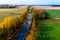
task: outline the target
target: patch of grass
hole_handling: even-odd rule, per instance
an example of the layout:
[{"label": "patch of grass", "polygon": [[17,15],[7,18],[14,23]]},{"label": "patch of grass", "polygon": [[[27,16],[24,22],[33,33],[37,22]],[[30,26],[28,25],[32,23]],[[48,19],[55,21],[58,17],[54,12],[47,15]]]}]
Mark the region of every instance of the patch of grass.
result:
[{"label": "patch of grass", "polygon": [[46,10],[49,14],[50,17],[55,18],[60,18],[60,10]]},{"label": "patch of grass", "polygon": [[[40,20],[39,25],[38,23],[39,28],[38,33],[37,40],[60,40],[60,25],[55,23],[56,22],[52,22],[48,21],[50,22],[44,20]],[[52,19],[51,21],[53,21]]]}]

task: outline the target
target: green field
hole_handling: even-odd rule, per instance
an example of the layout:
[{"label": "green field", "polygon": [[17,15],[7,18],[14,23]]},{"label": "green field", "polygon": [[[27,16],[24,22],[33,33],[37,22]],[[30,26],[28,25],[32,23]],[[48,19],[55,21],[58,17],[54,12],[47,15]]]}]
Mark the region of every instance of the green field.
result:
[{"label": "green field", "polygon": [[54,18],[60,18],[60,10],[46,10],[49,15],[47,16]]},{"label": "green field", "polygon": [[53,18],[52,19],[40,20],[39,24],[38,22],[39,30],[38,29],[37,33],[38,31],[37,40],[60,40],[60,19],[54,19],[56,18],[60,18],[60,10],[47,10],[48,14],[49,12],[49,17]]}]

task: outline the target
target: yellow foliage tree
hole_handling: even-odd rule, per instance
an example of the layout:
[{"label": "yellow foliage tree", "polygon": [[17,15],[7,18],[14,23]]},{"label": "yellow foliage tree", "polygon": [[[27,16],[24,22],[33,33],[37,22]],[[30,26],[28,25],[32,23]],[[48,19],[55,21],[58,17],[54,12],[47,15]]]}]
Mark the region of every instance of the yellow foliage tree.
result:
[{"label": "yellow foliage tree", "polygon": [[20,22],[19,18],[17,17],[8,17],[3,20],[3,24],[4,28],[6,28],[17,27],[17,26]]},{"label": "yellow foliage tree", "polygon": [[3,28],[3,23],[1,21],[0,26],[0,28]]}]

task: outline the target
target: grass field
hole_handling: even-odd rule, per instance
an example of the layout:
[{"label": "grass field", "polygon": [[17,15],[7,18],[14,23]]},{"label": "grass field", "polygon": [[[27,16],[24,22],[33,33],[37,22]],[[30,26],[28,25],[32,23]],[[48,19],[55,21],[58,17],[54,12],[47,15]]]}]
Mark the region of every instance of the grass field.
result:
[{"label": "grass field", "polygon": [[49,14],[49,16],[53,19],[41,20],[40,20],[39,24],[38,22],[39,30],[37,31],[38,33],[38,35],[36,40],[60,40],[60,19],[54,19],[56,18],[60,18],[60,10],[46,10]]},{"label": "grass field", "polygon": [[55,18],[60,18],[60,10],[46,10],[50,17]]}]

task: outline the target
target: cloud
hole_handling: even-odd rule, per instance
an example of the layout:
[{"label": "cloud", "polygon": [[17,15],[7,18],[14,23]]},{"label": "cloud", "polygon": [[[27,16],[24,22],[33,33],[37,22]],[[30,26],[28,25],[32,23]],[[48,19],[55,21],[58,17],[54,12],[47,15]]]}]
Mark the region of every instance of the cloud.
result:
[{"label": "cloud", "polygon": [[58,0],[0,0],[0,4],[12,4],[23,5],[44,5],[55,4],[60,4],[60,1]]}]

